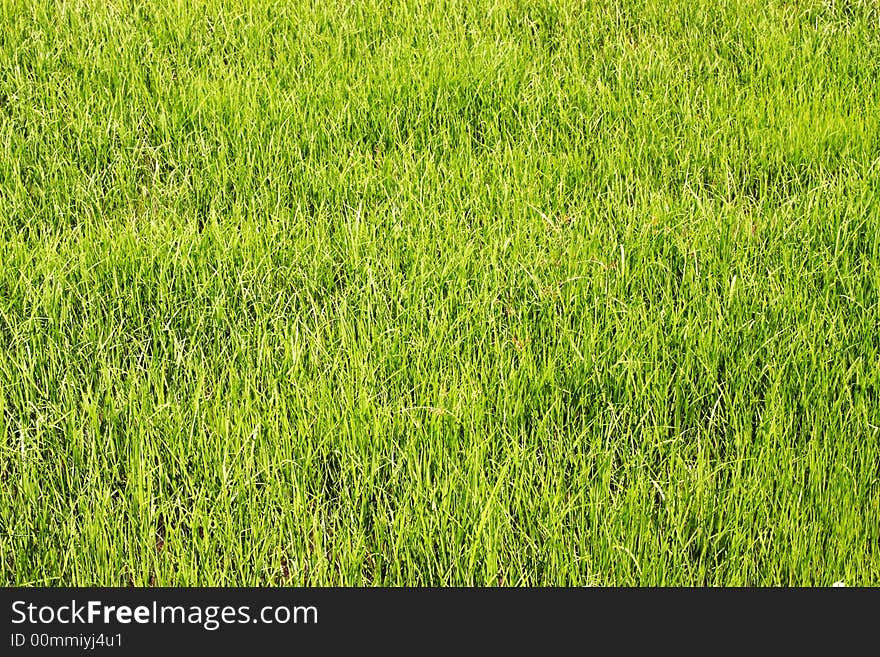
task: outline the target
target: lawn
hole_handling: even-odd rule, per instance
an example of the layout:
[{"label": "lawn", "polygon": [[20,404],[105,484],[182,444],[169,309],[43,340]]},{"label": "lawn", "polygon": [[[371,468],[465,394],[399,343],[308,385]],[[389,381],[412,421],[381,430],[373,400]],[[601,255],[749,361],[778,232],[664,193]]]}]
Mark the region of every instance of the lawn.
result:
[{"label": "lawn", "polygon": [[807,585],[880,584],[880,5],[873,0],[436,0],[0,1],[0,585]]}]

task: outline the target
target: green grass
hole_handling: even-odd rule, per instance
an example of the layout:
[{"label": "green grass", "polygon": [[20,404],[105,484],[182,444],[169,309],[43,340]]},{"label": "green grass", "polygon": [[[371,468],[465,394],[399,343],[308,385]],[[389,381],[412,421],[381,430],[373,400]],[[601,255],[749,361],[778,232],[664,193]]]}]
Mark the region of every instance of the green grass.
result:
[{"label": "green grass", "polygon": [[875,1],[537,0],[30,2],[0,2],[0,583],[46,585],[414,584],[695,585],[880,584],[880,7]]}]

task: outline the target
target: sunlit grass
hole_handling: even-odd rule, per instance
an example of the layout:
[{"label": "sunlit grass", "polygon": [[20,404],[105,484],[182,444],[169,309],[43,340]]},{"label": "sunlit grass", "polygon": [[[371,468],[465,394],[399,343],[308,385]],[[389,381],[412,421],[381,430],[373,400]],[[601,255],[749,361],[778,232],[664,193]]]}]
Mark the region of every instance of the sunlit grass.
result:
[{"label": "sunlit grass", "polygon": [[880,15],[876,2],[634,0],[355,2],[20,2],[0,1],[0,582],[5,584],[200,585],[349,584],[609,585],[878,584],[880,564]]}]

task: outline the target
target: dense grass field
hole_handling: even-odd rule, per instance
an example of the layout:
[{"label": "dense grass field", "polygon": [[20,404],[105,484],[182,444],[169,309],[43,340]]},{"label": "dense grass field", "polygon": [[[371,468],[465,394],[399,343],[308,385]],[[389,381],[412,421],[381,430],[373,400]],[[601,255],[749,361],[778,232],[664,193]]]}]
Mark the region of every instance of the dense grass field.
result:
[{"label": "dense grass field", "polygon": [[38,585],[402,585],[815,585],[880,583],[880,7],[874,0],[558,0],[28,2],[0,3],[0,583]]}]

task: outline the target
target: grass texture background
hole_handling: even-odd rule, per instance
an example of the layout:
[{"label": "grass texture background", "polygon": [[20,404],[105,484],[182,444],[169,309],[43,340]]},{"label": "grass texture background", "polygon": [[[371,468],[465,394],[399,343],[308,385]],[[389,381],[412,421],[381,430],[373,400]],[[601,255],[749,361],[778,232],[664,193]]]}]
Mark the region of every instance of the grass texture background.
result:
[{"label": "grass texture background", "polygon": [[874,1],[764,0],[533,0],[32,2],[1,0],[0,5],[0,583],[43,585],[400,585],[675,585],[878,584],[880,573],[880,10]]}]

